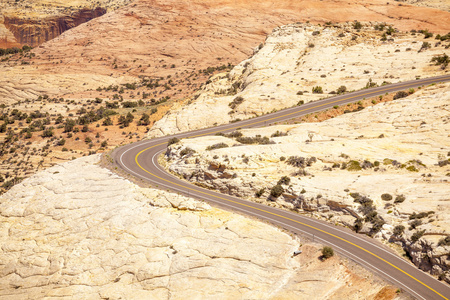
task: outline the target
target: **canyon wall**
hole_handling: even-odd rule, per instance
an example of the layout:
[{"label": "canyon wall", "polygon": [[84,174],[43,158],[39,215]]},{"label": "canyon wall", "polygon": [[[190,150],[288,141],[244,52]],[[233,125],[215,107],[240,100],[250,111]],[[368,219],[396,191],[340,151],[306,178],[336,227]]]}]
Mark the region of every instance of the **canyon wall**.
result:
[{"label": "canyon wall", "polygon": [[105,8],[98,7],[94,9],[82,9],[70,15],[49,17],[45,19],[33,19],[23,18],[12,15],[4,15],[4,24],[7,29],[12,32],[17,41],[21,44],[34,47],[39,45],[58,36],[68,30],[105,14],[106,12]]}]

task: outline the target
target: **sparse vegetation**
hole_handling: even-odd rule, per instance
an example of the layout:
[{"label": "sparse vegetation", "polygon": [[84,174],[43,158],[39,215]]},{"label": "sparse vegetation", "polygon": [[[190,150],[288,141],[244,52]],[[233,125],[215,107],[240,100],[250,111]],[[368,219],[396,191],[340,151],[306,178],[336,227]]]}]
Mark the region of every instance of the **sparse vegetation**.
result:
[{"label": "sparse vegetation", "polygon": [[312,93],[319,94],[323,94],[323,90],[321,86],[316,86],[312,88]]},{"label": "sparse vegetation", "polygon": [[330,257],[334,256],[334,251],[331,247],[327,246],[324,246],[322,249],[322,258],[325,259],[332,258]]},{"label": "sparse vegetation", "polygon": [[283,192],[284,194],[284,189],[280,184],[276,184],[278,185],[273,186],[270,191],[270,195],[275,198],[277,198],[282,195]]}]

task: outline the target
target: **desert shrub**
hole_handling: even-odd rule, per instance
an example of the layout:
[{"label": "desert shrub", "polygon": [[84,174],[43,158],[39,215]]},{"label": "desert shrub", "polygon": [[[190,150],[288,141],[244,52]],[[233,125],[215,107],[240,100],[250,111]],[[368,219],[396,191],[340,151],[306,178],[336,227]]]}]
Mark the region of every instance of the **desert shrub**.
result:
[{"label": "desert shrub", "polygon": [[426,230],[421,230],[423,231],[417,231],[411,236],[411,240],[413,243],[417,241],[424,235],[425,231]]},{"label": "desert shrub", "polygon": [[138,126],[145,126],[150,125],[150,122],[149,115],[145,113],[143,113],[141,117],[137,123]]},{"label": "desert shrub", "polygon": [[373,210],[368,213],[367,214],[365,218],[366,222],[374,222],[376,219],[378,215],[378,213],[374,210]]},{"label": "desert shrub", "polygon": [[64,138],[60,139],[57,143],[58,146],[63,146],[65,143],[66,142]]},{"label": "desert shrub", "polygon": [[85,141],[86,144],[88,144],[92,142],[92,139],[90,137],[86,137],[84,141]]},{"label": "desert shrub", "polygon": [[315,35],[319,35],[320,33],[320,31],[313,31],[312,35],[315,36]]},{"label": "desert shrub", "polygon": [[241,143],[244,144],[264,144],[262,145],[270,144],[274,144],[273,140],[272,142],[268,137],[262,137],[259,135],[254,136],[256,137],[238,137],[236,140]]},{"label": "desert shrub", "polygon": [[397,195],[395,198],[394,203],[401,203],[405,201],[406,197],[402,194],[403,195]]},{"label": "desert shrub", "polygon": [[106,117],[103,121],[102,125],[105,126],[109,126],[113,125],[113,123],[112,119],[108,116],[109,117]]},{"label": "desert shrub", "polygon": [[431,62],[435,63],[435,65],[441,65],[441,68],[444,69],[447,67],[450,62],[449,56],[448,55],[444,53],[444,54],[436,56],[434,56],[431,60]]},{"label": "desert shrub", "polygon": [[280,161],[285,161],[286,159],[286,157],[282,156],[280,157]]},{"label": "desert shrub", "polygon": [[424,218],[433,213],[435,212],[431,211],[429,212],[425,212],[415,213],[415,212],[409,216],[409,220],[420,219]]},{"label": "desert shrub", "polygon": [[447,235],[446,237],[439,240],[438,245],[439,246],[450,246],[450,235]]},{"label": "desert shrub", "polygon": [[341,33],[337,36],[340,37],[345,37],[345,34],[343,33]]},{"label": "desert shrub", "polygon": [[180,150],[180,156],[182,157],[186,155],[190,155],[196,152],[195,151],[195,150],[192,149],[188,147],[184,148],[181,152]]},{"label": "desert shrub", "polygon": [[347,90],[346,86],[343,85],[339,87],[336,92],[338,93],[336,94],[342,94],[346,92]]},{"label": "desert shrub", "polygon": [[361,170],[361,167],[359,162],[354,160],[352,160],[348,162],[347,166],[347,170],[350,171],[357,171]]},{"label": "desert shrub", "polygon": [[420,52],[427,49],[431,48],[431,44],[428,42],[423,42],[421,48],[419,49],[419,53]]},{"label": "desert shrub", "polygon": [[282,195],[283,191],[284,193],[284,188],[280,185],[278,184],[276,185],[271,188],[270,195],[275,198],[277,198]]},{"label": "desert shrub", "polygon": [[393,98],[394,100],[406,97],[410,94],[404,91],[398,91],[394,96]]},{"label": "desert shrub", "polygon": [[331,247],[327,246],[324,246],[322,249],[322,255],[323,259],[327,259],[333,256],[334,256],[334,251]]},{"label": "desert shrub", "polygon": [[51,137],[52,137],[54,133],[53,131],[53,127],[49,127],[45,129],[42,134],[42,137],[46,138]]},{"label": "desert shrub", "polygon": [[277,185],[287,185],[289,184],[291,179],[287,176],[283,176],[278,182]]},{"label": "desert shrub", "polygon": [[264,194],[265,190],[265,188],[262,188],[256,192],[255,195],[258,199],[259,198]]},{"label": "desert shrub", "polygon": [[395,226],[393,230],[393,234],[397,236],[401,236],[404,232],[405,228],[403,225],[398,225],[396,226]]},{"label": "desert shrub", "polygon": [[102,149],[103,148],[107,147],[108,143],[107,145],[107,141],[103,141],[101,144]]},{"label": "desert shrub", "polygon": [[393,196],[387,193],[385,193],[381,195],[381,199],[385,201],[389,201],[393,199]]},{"label": "desert shrub", "polygon": [[276,132],[271,135],[271,137],[274,137],[287,136],[287,133],[283,132],[277,130]]},{"label": "desert shrub", "polygon": [[227,137],[231,138],[235,138],[242,137],[243,136],[242,132],[238,131],[234,131],[230,133],[225,135]]},{"label": "desert shrub", "polygon": [[321,86],[316,86],[312,88],[312,93],[318,94],[322,94],[323,92],[323,90]]},{"label": "desert shrub", "polygon": [[372,221],[373,225],[371,229],[371,234],[375,234],[379,232],[382,228],[382,227],[386,222],[380,218],[379,217]]},{"label": "desert shrub", "polygon": [[419,226],[422,225],[422,221],[418,219],[414,219],[416,220],[412,220],[409,225],[410,225],[410,229],[409,227],[410,230],[415,229]]},{"label": "desert shrub", "polygon": [[173,144],[178,143],[180,140],[178,138],[175,137],[171,138],[168,142],[168,146],[169,146]]},{"label": "desert shrub", "polygon": [[314,157],[312,157],[305,159],[304,157],[294,156],[290,156],[286,161],[287,164],[292,166],[297,167],[303,168],[307,166],[310,166],[318,160]]},{"label": "desert shrub", "polygon": [[244,101],[244,98],[240,96],[239,96],[235,98],[234,98],[232,102],[229,103],[229,107],[233,109],[235,108]]},{"label": "desert shrub", "polygon": [[414,166],[410,166],[406,167],[406,171],[407,170],[411,172],[418,172],[419,170]]},{"label": "desert shrub", "polygon": [[362,28],[362,24],[358,21],[354,21],[353,26],[354,29],[358,30]]},{"label": "desert shrub", "polygon": [[126,101],[122,102],[122,107],[125,108],[134,108],[138,106],[138,103],[135,101]]},{"label": "desert shrub", "polygon": [[223,143],[218,143],[207,147],[206,150],[209,150],[207,151],[211,150],[223,148],[230,147],[227,144]]},{"label": "desert shrub", "polygon": [[363,219],[361,218],[357,218],[357,220],[356,218],[353,226],[353,230],[358,233],[363,227]]}]

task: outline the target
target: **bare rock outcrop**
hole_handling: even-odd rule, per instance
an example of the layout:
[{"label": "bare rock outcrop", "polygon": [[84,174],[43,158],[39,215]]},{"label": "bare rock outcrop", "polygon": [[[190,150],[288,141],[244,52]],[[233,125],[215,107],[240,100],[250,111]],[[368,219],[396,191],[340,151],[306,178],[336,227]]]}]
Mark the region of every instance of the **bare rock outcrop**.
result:
[{"label": "bare rock outcrop", "polygon": [[[215,124],[224,124],[234,120],[246,119],[285,108],[327,97],[332,94],[360,89],[419,78],[435,76],[446,72],[438,67],[432,67],[430,62],[433,56],[442,54],[445,50],[445,45],[423,49],[424,42],[430,44],[429,39],[424,39],[422,34],[397,32],[386,24],[374,23],[364,23],[361,29],[355,29],[355,22],[337,25],[319,26],[308,24],[293,24],[275,28],[251,58],[244,60],[229,72],[216,75],[196,94],[195,99],[186,107],[179,107],[171,111],[153,126],[149,133],[150,137],[164,135],[213,126]],[[393,31],[390,36],[384,32],[388,29]]]},{"label": "bare rock outcrop", "polygon": [[0,198],[0,299],[76,298],[91,299],[168,299],[217,298],[221,299],[290,298],[373,299],[387,291],[391,299],[395,297],[395,290],[367,272],[336,257],[324,263],[317,259],[321,251],[316,245],[303,245],[304,255],[293,258],[291,253],[299,247],[299,241],[267,224],[217,209],[211,208],[207,204],[175,194],[153,189],[141,188],[109,171],[96,165],[100,156],[94,155],[62,164],[38,173],[15,186]]}]

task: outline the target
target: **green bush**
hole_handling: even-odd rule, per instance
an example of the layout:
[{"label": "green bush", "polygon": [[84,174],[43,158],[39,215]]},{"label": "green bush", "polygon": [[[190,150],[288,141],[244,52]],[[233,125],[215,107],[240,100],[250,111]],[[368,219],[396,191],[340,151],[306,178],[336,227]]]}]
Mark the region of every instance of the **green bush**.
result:
[{"label": "green bush", "polygon": [[411,240],[413,243],[417,241],[424,235],[425,231],[426,230],[421,230],[423,231],[417,231],[411,236]]},{"label": "green bush", "polygon": [[244,101],[244,98],[240,96],[239,96],[235,98],[234,98],[232,102],[230,104],[229,102],[229,107],[233,109],[235,108]]},{"label": "green bush", "polygon": [[206,150],[210,151],[211,150],[223,148],[230,147],[227,144],[223,143],[218,143],[207,147]]},{"label": "green bush", "polygon": [[403,195],[397,195],[395,198],[394,203],[401,203],[405,201],[406,197],[402,194]]},{"label": "green bush", "polygon": [[450,62],[449,56],[448,55],[444,53],[444,54],[436,56],[434,56],[431,60],[431,62],[435,63],[435,65],[441,65],[441,68],[444,69],[447,67]]},{"label": "green bush", "polygon": [[381,199],[385,201],[389,201],[393,199],[393,196],[387,193],[385,193],[381,195]]},{"label": "green bush", "polygon": [[178,143],[180,140],[178,138],[174,137],[175,138],[171,138],[168,142],[168,146],[169,146],[173,144]]},{"label": "green bush", "polygon": [[316,86],[312,88],[312,93],[319,94],[323,94],[323,90],[321,86]]},{"label": "green bush", "polygon": [[362,28],[362,24],[358,21],[354,21],[353,26],[354,29],[358,30]]},{"label": "green bush", "polygon": [[362,169],[359,162],[354,160],[352,160],[348,162],[347,166],[347,170],[350,171],[358,171]]},{"label": "green bush", "polygon": [[336,94],[342,94],[346,92],[347,90],[346,86],[343,85],[339,87],[336,92],[338,93]]},{"label": "green bush", "polygon": [[184,148],[181,152],[180,150],[180,156],[182,157],[186,155],[190,155],[196,152],[195,151],[195,150],[192,149],[188,147]]},{"label": "green bush", "polygon": [[327,246],[324,246],[322,249],[322,257],[323,259],[327,259],[333,256],[334,256],[334,251],[331,247]]},{"label": "green bush", "polygon": [[262,188],[256,192],[255,195],[258,199],[259,198],[264,194],[265,190],[265,188]]},{"label": "green bush", "polygon": [[394,96],[393,98],[394,100],[406,97],[410,94],[404,91],[398,91]]},{"label": "green bush", "polygon": [[396,226],[395,226],[393,230],[393,234],[397,236],[401,236],[404,232],[405,228],[403,225],[398,225]]},{"label": "green bush", "polygon": [[277,185],[288,185],[290,183],[291,179],[287,176],[283,176],[278,182]]},{"label": "green bush", "polygon": [[275,198],[277,198],[282,195],[283,191],[284,193],[284,188],[280,185],[278,184],[276,185],[271,188],[270,195]]}]

